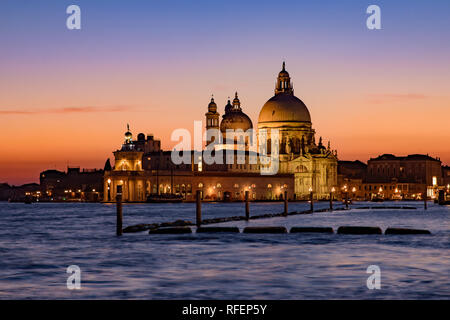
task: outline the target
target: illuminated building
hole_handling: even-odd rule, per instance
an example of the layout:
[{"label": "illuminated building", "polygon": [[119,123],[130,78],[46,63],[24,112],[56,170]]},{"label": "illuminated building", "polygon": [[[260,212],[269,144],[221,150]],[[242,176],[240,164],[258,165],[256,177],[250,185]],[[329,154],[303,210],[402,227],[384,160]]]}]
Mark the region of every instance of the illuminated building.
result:
[{"label": "illuminated building", "polygon": [[421,199],[425,190],[428,198],[436,199],[439,189],[445,188],[445,167],[441,167],[441,162],[439,158],[433,158],[427,155],[415,154],[404,156],[397,156],[390,154],[384,154],[375,158],[371,158],[366,166],[358,161],[353,162],[345,161],[339,161],[339,184],[341,188],[345,185],[356,188],[355,199],[361,199],[370,200],[376,197],[395,200],[406,199]]},{"label": "illuminated building", "polygon": [[260,112],[258,120],[258,132],[260,137],[261,130],[267,130],[270,139],[272,139],[271,130],[276,128],[280,133],[280,146],[279,150],[280,166],[279,173],[293,174],[295,179],[295,193],[298,198],[308,198],[310,187],[318,199],[328,197],[331,188],[337,185],[337,152],[330,149],[330,142],[325,148],[321,137],[316,145],[315,131],[312,127],[311,117],[308,109],[304,103],[294,95],[294,91],[289,74],[286,70],[284,61],[282,68],[277,78],[275,95],[266,102]]},{"label": "illuminated building", "polygon": [[[261,139],[261,132],[267,132],[269,139],[266,144],[271,145],[274,129],[280,131],[279,170],[275,175],[260,175],[263,164],[259,162],[259,149],[249,148],[254,144],[259,145],[245,132],[253,127],[252,120],[244,113],[237,91],[233,100],[229,100],[225,106],[221,121],[216,102],[212,97],[205,115],[206,129],[214,129],[218,134],[206,137],[206,146],[212,144],[214,152],[221,149],[233,152],[223,152],[223,163],[207,164],[198,152],[188,151],[191,162],[175,165],[171,160],[171,152],[161,150],[159,139],[155,140],[152,135],[139,134],[137,140],[133,142],[131,132],[127,131],[122,149],[114,152],[115,164],[113,170],[105,172],[104,188],[111,191],[110,195],[105,193],[104,201],[114,201],[115,193],[117,185],[123,185],[123,197],[125,201],[144,201],[146,196],[154,194],[176,194],[182,196],[188,200],[192,200],[196,190],[201,190],[204,199],[219,200],[242,200],[246,191],[250,191],[250,199],[257,200],[280,199],[287,190],[289,199],[309,199],[311,188],[316,199],[323,199],[329,197],[331,189],[337,185],[337,152],[323,145],[322,138],[315,142],[315,134],[308,109],[302,101],[295,96],[290,77],[283,62],[282,70],[278,73],[275,95],[266,102],[260,111],[256,136]],[[269,147],[266,154],[271,155],[273,150]],[[258,161],[250,161],[254,156]]]}]

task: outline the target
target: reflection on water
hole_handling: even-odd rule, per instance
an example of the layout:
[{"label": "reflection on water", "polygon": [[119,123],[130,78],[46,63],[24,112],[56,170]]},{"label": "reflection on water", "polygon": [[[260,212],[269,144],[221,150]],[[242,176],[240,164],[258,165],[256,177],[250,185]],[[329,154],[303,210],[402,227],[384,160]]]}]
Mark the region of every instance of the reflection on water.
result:
[{"label": "reflection on water", "polygon": [[[249,225],[322,226],[360,225],[379,226],[384,230],[388,227],[408,227],[429,229],[433,236],[355,236],[330,234],[288,234],[282,235],[234,234],[150,235],[146,233],[126,234],[118,239],[115,235],[115,206],[99,204],[35,204],[31,205],[0,203],[0,298],[65,299],[340,299],[368,298],[415,299],[450,298],[449,266],[450,230],[449,226],[450,208],[430,204],[429,210],[423,211],[420,203],[397,203],[388,204],[416,206],[417,210],[361,209],[249,221],[230,222],[222,225],[233,225],[242,228]],[[141,223],[173,221],[179,219],[195,221],[195,204],[146,204],[142,205],[124,205],[124,226]],[[203,204],[203,218],[244,215],[243,203],[215,204]],[[366,268],[374,264],[381,267],[381,290],[368,290],[366,286],[367,277]],[[74,264],[81,268],[81,290],[68,290],[66,268]],[[282,212],[282,203],[251,203],[251,213],[256,214]],[[289,204],[289,211],[309,209],[308,203]],[[316,203],[315,208],[327,207],[328,203]],[[357,203],[352,207],[367,206],[367,203]]]}]

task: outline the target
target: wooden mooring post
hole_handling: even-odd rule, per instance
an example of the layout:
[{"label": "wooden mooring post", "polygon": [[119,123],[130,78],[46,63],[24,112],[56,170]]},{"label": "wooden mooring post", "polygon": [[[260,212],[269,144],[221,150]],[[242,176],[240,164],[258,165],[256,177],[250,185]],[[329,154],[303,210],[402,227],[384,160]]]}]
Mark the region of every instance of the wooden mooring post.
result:
[{"label": "wooden mooring post", "polygon": [[116,234],[117,236],[121,236],[122,234],[123,225],[122,220],[123,222],[122,202],[122,186],[117,186],[116,199]]},{"label": "wooden mooring post", "polygon": [[330,192],[330,204],[329,202],[330,207],[330,211],[333,211],[333,192]]},{"label": "wooden mooring post", "polygon": [[425,190],[423,194],[424,204],[424,209],[427,210],[427,190],[425,187]]},{"label": "wooden mooring post", "polygon": [[245,217],[247,221],[250,219],[249,201],[249,191],[245,191]]},{"label": "wooden mooring post", "polygon": [[284,191],[284,213],[283,211],[284,216],[287,216],[288,214],[288,195],[287,191]]},{"label": "wooden mooring post", "polygon": [[313,212],[314,210],[314,203],[313,196],[313,192],[314,191],[310,190],[310,211]]},{"label": "wooden mooring post", "polygon": [[201,190],[197,190],[196,193],[196,223],[197,227],[200,227],[202,222],[201,209]]},{"label": "wooden mooring post", "polygon": [[347,210],[349,207],[349,195],[348,191],[346,191],[345,196],[345,206]]}]

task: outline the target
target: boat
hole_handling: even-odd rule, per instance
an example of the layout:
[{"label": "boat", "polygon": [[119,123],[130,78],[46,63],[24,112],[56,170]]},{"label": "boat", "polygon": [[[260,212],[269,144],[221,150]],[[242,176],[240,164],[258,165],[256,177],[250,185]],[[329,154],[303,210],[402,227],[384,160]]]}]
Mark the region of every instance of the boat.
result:
[{"label": "boat", "polygon": [[32,198],[28,196],[26,196],[24,200],[24,203],[27,204],[32,204]]},{"label": "boat", "polygon": [[180,203],[184,200],[183,196],[179,195],[167,194],[159,194],[161,195],[156,194],[152,194],[148,196],[146,202],[151,203]]}]

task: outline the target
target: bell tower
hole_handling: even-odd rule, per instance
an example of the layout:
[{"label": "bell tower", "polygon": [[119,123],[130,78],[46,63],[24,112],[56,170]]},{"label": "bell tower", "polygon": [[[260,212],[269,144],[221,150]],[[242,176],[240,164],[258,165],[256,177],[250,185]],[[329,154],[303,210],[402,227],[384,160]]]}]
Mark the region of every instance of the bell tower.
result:
[{"label": "bell tower", "polygon": [[214,101],[214,97],[212,97],[210,102],[208,106],[208,111],[209,112],[205,113],[206,121],[207,138],[206,145],[207,145],[214,141],[215,137],[210,134],[208,134],[208,130],[212,129],[215,130],[219,130],[219,115],[220,115],[217,111],[217,106],[215,102]]}]

